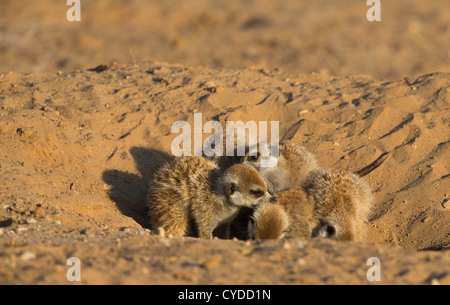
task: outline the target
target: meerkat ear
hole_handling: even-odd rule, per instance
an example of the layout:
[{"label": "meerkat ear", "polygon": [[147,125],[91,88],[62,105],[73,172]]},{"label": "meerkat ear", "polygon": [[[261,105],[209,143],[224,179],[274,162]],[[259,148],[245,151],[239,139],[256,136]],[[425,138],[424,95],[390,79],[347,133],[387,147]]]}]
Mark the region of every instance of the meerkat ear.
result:
[{"label": "meerkat ear", "polygon": [[226,185],[226,194],[227,196],[231,196],[235,193],[236,189],[236,185],[233,183],[231,182]]}]

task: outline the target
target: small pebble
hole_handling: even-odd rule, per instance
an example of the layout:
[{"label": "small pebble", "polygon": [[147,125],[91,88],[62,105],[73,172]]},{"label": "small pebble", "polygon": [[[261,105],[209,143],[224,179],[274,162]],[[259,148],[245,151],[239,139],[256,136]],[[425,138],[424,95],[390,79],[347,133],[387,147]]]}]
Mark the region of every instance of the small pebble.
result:
[{"label": "small pebble", "polygon": [[23,232],[24,232],[28,230],[28,228],[24,227],[19,227],[14,230],[18,233]]},{"label": "small pebble", "polygon": [[434,278],[432,279],[431,280],[431,285],[440,285],[440,283],[438,279]]},{"label": "small pebble", "polygon": [[27,224],[35,224],[37,221],[35,219],[31,218],[27,218],[26,221]]},{"label": "small pebble", "polygon": [[220,256],[215,256],[205,261],[202,265],[202,267],[206,269],[206,270],[210,270],[215,268],[219,266],[222,260]]},{"label": "small pebble", "polygon": [[154,235],[164,238],[162,237],[166,237],[165,231],[163,227],[159,227],[154,229],[153,228],[152,232]]},{"label": "small pebble", "polygon": [[450,211],[450,199],[446,199],[442,204],[443,208],[446,210]]},{"label": "small pebble", "polygon": [[148,235],[147,231],[144,229],[140,229],[139,231],[138,229],[138,234],[142,236]]},{"label": "small pebble", "polygon": [[27,251],[24,252],[19,258],[24,261],[28,261],[36,258],[36,255],[32,252],[27,250]]},{"label": "small pebble", "polygon": [[288,241],[284,241],[283,246],[283,247],[285,250],[289,250],[291,247],[290,243]]},{"label": "small pebble", "polygon": [[131,233],[131,228],[127,227],[123,227],[125,228],[121,228],[121,231],[125,233]]}]

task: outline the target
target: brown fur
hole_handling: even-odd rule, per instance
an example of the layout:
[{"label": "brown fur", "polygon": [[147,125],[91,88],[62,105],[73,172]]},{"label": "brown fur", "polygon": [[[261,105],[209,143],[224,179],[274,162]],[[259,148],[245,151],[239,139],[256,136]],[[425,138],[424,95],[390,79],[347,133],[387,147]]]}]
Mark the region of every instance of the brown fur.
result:
[{"label": "brown fur", "polygon": [[[201,157],[179,157],[162,167],[157,173],[151,183],[148,198],[149,214],[151,225],[155,227],[163,227],[167,234],[178,236],[197,236],[203,238],[212,238],[212,232],[220,223],[231,220],[241,206],[252,207],[257,204],[263,199],[271,197],[267,191],[267,187],[261,175],[251,166],[239,164],[232,166],[223,173],[216,163]],[[254,193],[255,191],[261,192],[257,197]]]},{"label": "brown fur", "polygon": [[314,205],[309,201],[305,192],[300,189],[292,189],[281,192],[277,197],[276,203],[264,203],[257,207],[254,214],[255,228],[254,236],[259,239],[299,238],[311,238],[312,230],[317,224],[317,220],[314,213]]},{"label": "brown fur", "polygon": [[288,215],[281,206],[271,203],[266,202],[262,204],[256,209],[253,217],[254,219],[254,227],[251,228],[252,231],[250,236],[260,240],[263,239],[277,239],[282,238],[285,234],[289,226],[289,219]]},{"label": "brown fur", "polygon": [[[310,171],[319,168],[318,163],[313,154],[307,151],[306,148],[298,144],[290,142],[280,143],[278,163],[276,167],[260,167],[261,160],[250,156],[247,154],[242,163],[251,165],[258,169],[258,170],[265,179],[270,193],[272,194],[276,194],[284,190],[291,189],[300,188]],[[262,155],[258,158],[264,158]]]},{"label": "brown fur", "polygon": [[370,213],[373,198],[369,186],[357,175],[338,170],[330,169],[321,169],[310,172],[303,186],[304,189],[308,195],[309,200],[315,204],[315,213],[320,223],[313,231],[313,235],[317,235],[327,237],[338,240],[364,240],[366,235],[367,223]]},{"label": "brown fur", "polygon": [[[318,163],[313,154],[307,151],[305,147],[292,142],[280,143],[279,149],[278,164],[274,167],[261,167],[261,160],[265,158],[266,161],[273,156],[266,157],[259,154],[254,157],[250,156],[250,148],[245,146],[245,156],[241,157],[237,156],[237,149],[235,147],[234,156],[226,156],[212,157],[212,159],[223,171],[236,163],[241,163],[254,166],[264,178],[268,187],[269,192],[275,195],[285,190],[290,189],[301,188],[302,184],[310,171],[319,168]],[[248,230],[247,225],[250,213],[245,210],[241,209],[238,216],[232,222],[230,227],[232,236],[242,239],[248,238]],[[231,234],[225,230],[221,230],[228,233],[221,236],[227,236]]]}]

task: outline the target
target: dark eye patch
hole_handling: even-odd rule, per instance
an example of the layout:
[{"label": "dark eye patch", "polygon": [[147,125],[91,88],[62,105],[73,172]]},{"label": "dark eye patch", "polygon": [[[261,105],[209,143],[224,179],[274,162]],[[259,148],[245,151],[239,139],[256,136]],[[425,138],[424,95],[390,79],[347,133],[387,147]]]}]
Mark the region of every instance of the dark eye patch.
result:
[{"label": "dark eye patch", "polygon": [[260,153],[259,152],[254,156],[249,156],[249,160],[254,162],[258,161],[260,157]]},{"label": "dark eye patch", "polygon": [[250,190],[250,195],[251,193],[254,197],[259,198],[264,196],[264,192],[261,190]]}]

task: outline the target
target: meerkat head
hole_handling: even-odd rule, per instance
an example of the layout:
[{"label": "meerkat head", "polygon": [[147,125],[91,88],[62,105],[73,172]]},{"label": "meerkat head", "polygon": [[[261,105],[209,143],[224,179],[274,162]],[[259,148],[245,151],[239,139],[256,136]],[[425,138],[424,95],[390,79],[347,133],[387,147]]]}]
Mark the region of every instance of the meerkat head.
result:
[{"label": "meerkat head", "polygon": [[265,202],[257,207],[249,223],[249,237],[252,239],[278,239],[283,238],[288,230],[289,224],[289,218],[287,214],[280,205],[275,204],[270,202]]},{"label": "meerkat head", "polygon": [[255,147],[249,148],[242,160],[242,164],[250,165],[257,169],[264,178],[269,190],[273,195],[278,189],[274,186],[282,183],[284,181],[284,177],[279,171],[279,162],[281,157],[278,150],[274,155],[270,150],[267,143],[263,145],[259,145],[260,149],[256,151]]},{"label": "meerkat head", "polygon": [[[339,206],[343,206],[340,201],[336,206],[332,208],[334,210],[330,213],[320,213],[318,218],[319,222],[317,226],[312,230],[312,236],[315,237],[319,236],[336,240],[343,240],[352,241],[357,239],[357,232],[356,223],[353,215],[345,215],[339,211]],[[329,209],[328,203],[324,203],[318,210]]]},{"label": "meerkat head", "polygon": [[320,236],[337,240],[357,240],[361,238],[362,234],[362,227],[360,224],[367,220],[368,210],[371,200],[370,193],[366,185],[362,183],[361,179],[355,175],[341,171],[320,169],[310,173],[303,187],[315,205],[315,212],[319,221],[318,225],[313,230],[313,236]]},{"label": "meerkat head", "polygon": [[223,175],[219,184],[228,200],[229,203],[236,206],[243,206],[253,208],[265,200],[271,200],[272,198],[268,191],[267,186],[263,178],[256,169],[251,166],[242,164],[237,164],[230,167]]},{"label": "meerkat head", "polygon": [[266,143],[262,144],[259,144],[259,150],[254,146],[249,147],[247,150],[242,163],[245,164],[251,165],[256,168],[260,171],[269,171],[277,166],[279,157],[279,153],[278,149],[273,153],[270,146]]}]

